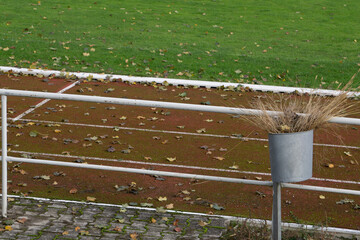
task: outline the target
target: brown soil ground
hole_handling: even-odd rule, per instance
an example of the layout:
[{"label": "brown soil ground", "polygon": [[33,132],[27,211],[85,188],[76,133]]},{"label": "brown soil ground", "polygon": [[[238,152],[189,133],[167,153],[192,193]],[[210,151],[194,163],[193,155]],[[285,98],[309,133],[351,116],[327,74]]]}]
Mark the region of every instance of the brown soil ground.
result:
[{"label": "brown soil ground", "polygon": [[[65,161],[76,161],[68,156],[99,157],[105,160],[84,159],[88,163],[171,171],[262,180],[271,180],[270,176],[245,173],[240,171],[270,173],[267,145],[267,141],[251,140],[247,141],[229,136],[241,136],[266,140],[266,133],[249,125],[237,117],[222,114],[90,103],[52,100],[24,117],[31,120],[20,120],[10,124],[8,136],[9,147],[12,151],[11,156],[25,156],[17,151],[57,154],[64,156],[44,156],[32,155],[32,157]],[[155,176],[29,164],[19,164],[11,163],[9,167],[9,193],[55,198],[85,200],[88,196],[95,197],[97,202],[116,203],[152,203],[158,207],[173,203],[175,209],[267,219],[271,218],[272,189],[268,187],[184,179],[166,177],[162,179]],[[177,102],[235,107],[246,106],[249,99],[266,94],[255,92],[240,92],[211,89],[200,89],[166,86],[151,86],[118,82],[83,82],[65,93]],[[283,189],[282,198],[282,212],[284,221],[360,229],[360,217],[359,212],[360,198],[346,195],[287,189]],[[314,146],[314,177],[353,181],[360,182],[360,150],[354,149]],[[70,84],[74,80],[60,79],[48,79],[26,76],[0,75],[0,87],[55,92]],[[360,128],[355,126],[335,126],[337,127],[316,132],[314,143],[360,146]],[[25,99],[9,97],[8,107],[16,111],[9,116],[14,117],[40,101],[39,99]],[[310,180],[304,184],[360,190],[360,185]],[[236,165],[237,169],[232,172],[176,167],[171,165],[192,166],[229,170]],[[128,191],[118,191],[114,186],[129,186],[133,181],[137,184]],[[72,125],[72,123],[112,126],[108,128]],[[165,130],[175,133],[138,131],[138,129]],[[345,198],[352,199],[355,203],[339,204],[335,203]],[[216,210],[210,206],[216,202],[226,210]],[[210,137],[205,134],[215,134],[229,137]],[[133,128],[135,129],[115,129],[114,126]],[[34,176],[50,176],[43,179],[34,179]],[[160,197],[167,196],[167,201],[159,202]],[[176,158],[175,162],[169,162],[166,158]],[[334,164],[334,168],[325,167],[330,163]],[[137,163],[130,163],[123,160],[137,161]],[[30,133],[36,133],[36,137],[30,137]],[[70,193],[70,189],[76,189],[76,193]],[[59,123],[48,123],[40,121],[50,121]],[[197,134],[186,135],[181,132]]]}]

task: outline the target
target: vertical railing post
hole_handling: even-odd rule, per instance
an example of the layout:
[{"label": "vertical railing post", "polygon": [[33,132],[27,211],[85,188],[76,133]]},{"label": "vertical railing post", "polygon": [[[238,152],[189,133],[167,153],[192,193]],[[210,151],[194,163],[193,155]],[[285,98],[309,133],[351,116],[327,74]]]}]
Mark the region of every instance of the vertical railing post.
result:
[{"label": "vertical railing post", "polygon": [[273,200],[272,219],[272,240],[281,240],[281,183],[275,182],[273,182]]},{"label": "vertical railing post", "polygon": [[7,217],[7,180],[8,182],[7,175],[7,96],[5,95],[1,95],[1,103],[2,123],[1,127],[2,133],[2,215],[3,217]]}]

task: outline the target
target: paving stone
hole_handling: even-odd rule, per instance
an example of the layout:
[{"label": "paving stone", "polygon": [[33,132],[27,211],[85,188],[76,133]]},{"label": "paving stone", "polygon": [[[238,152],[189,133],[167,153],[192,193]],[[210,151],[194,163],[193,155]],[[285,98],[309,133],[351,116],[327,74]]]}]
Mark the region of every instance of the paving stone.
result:
[{"label": "paving stone", "polygon": [[[201,221],[207,222],[211,218],[211,226],[224,227],[229,223],[220,218],[170,213],[159,213],[152,210],[145,210],[129,209],[125,212],[119,212],[120,208],[94,205],[87,205],[80,203],[64,203],[56,201],[39,201],[20,198],[15,201],[11,202],[8,212],[8,219],[14,219],[13,231],[5,232],[0,232],[0,239],[33,239],[38,236],[41,239],[54,239],[56,235],[58,239],[101,239],[105,240],[122,239],[130,239],[130,233],[138,233],[138,239],[163,239],[167,240],[178,239],[199,239],[199,234],[201,239],[218,239],[225,229],[209,227],[205,234],[203,228],[197,224]],[[177,226],[181,228],[182,232],[175,232],[173,222],[177,220]],[[15,220],[26,216],[27,220],[22,224]],[[80,231],[88,231],[88,235],[81,235]],[[118,232],[114,231],[114,227],[123,230]],[[150,218],[154,218],[156,222],[152,223]],[[168,222],[163,220],[164,216],[168,219]],[[121,219],[121,224],[116,218]],[[75,230],[76,227],[80,227],[80,229]],[[100,229],[102,225],[105,229]],[[61,235],[66,231],[67,234]]]},{"label": "paving stone", "polygon": [[47,232],[43,232],[39,238],[37,239],[40,240],[53,240],[57,234],[55,233]]}]

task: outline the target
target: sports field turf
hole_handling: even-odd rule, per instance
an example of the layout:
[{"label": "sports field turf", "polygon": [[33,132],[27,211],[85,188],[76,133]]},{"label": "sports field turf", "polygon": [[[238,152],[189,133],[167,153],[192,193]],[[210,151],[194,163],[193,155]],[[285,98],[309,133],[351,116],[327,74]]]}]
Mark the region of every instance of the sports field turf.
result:
[{"label": "sports field turf", "polygon": [[[9,97],[9,116],[13,118],[23,113],[25,107],[33,107],[33,111],[23,116],[15,122],[9,122],[9,155],[36,158],[140,168],[262,180],[270,180],[267,142],[265,134],[243,122],[236,116],[210,113],[78,102],[58,101],[52,100],[39,107],[33,106],[40,101]],[[80,169],[29,164],[19,164],[11,163],[9,169],[9,193],[43,197],[60,198],[135,205],[151,206],[201,212],[234,215],[254,218],[271,219],[272,189],[267,187],[204,181],[185,180],[175,178]],[[80,80],[78,84],[69,89],[66,93],[119,97],[176,102],[230,106],[244,105],[249,98],[263,96],[264,93],[241,91],[226,91],[214,89],[190,88],[155,85],[130,84],[119,81],[107,82]],[[305,184],[352,189],[359,189],[359,129],[355,126],[341,126],[334,132],[316,131],[314,151],[314,177]],[[360,197],[287,189],[283,189],[283,221],[315,224],[360,229],[359,209]],[[1,87],[13,88],[15,83],[19,89],[36,90],[40,86],[55,92],[77,80],[58,79],[0,75]]]},{"label": "sports field turf", "polygon": [[[292,86],[335,88],[340,83],[347,82],[359,67],[360,26],[358,20],[360,1],[297,1],[293,0],[276,2],[263,0],[234,1],[230,0],[144,1],[140,0],[124,1],[115,0],[101,1],[68,0],[38,1],[17,0],[19,1],[0,1],[0,65],[76,71],[101,72],[141,76],[150,76],[240,82],[248,82]],[[355,86],[359,86],[360,78],[356,77]]]}]

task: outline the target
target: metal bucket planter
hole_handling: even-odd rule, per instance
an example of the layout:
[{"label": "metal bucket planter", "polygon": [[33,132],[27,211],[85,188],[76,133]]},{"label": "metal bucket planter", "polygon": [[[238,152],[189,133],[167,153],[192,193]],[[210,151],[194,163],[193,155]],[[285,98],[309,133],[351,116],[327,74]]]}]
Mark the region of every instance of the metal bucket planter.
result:
[{"label": "metal bucket planter", "polygon": [[277,183],[286,182],[298,182],[306,180],[312,177],[313,153],[313,130],[310,131],[291,133],[269,134],[269,145],[271,169],[272,181]]}]

